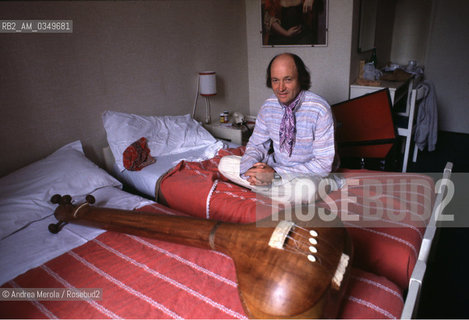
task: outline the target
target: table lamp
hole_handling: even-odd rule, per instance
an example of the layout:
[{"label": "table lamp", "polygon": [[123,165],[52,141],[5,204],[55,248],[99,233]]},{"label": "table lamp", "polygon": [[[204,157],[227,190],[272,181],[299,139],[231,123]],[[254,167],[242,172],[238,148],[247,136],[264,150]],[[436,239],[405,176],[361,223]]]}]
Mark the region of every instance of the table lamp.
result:
[{"label": "table lamp", "polygon": [[205,120],[207,124],[211,122],[210,97],[216,95],[217,91],[216,90],[216,72],[212,71],[202,71],[204,72],[199,72],[197,90],[196,98],[194,104],[192,116],[194,119],[196,109],[198,96],[199,94],[205,98],[206,105]]}]

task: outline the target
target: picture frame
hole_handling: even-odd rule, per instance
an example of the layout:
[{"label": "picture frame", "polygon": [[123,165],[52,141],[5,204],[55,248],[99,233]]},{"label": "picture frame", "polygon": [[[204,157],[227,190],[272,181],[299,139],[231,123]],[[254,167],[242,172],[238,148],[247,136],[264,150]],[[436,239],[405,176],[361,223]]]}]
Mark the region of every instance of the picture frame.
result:
[{"label": "picture frame", "polygon": [[328,34],[328,8],[329,0],[261,0],[261,41],[263,47],[268,47],[319,46],[327,46]]}]

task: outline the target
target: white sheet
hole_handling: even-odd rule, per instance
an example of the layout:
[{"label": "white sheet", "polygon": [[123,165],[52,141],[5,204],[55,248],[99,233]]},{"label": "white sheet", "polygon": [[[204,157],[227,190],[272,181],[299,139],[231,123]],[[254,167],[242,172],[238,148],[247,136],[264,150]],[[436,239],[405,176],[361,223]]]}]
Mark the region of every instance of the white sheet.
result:
[{"label": "white sheet", "polygon": [[216,143],[196,149],[194,149],[181,153],[157,157],[157,162],[144,168],[140,171],[131,171],[127,170],[121,171],[119,167],[114,162],[113,172],[116,177],[127,185],[131,186],[143,194],[152,198],[155,196],[155,185],[157,180],[170,169],[183,160],[190,161],[202,161],[214,157],[220,149],[227,145],[221,141],[217,141]]},{"label": "white sheet", "polygon": [[76,141],[61,148],[47,157],[0,178],[0,239],[1,239],[22,228],[30,222],[46,217],[52,211],[53,206],[49,201],[53,194],[68,194],[74,197],[88,194],[98,189],[109,186],[122,187],[121,183],[88,159],[83,153],[81,141]]},{"label": "white sheet", "polygon": [[[21,201],[17,201],[18,208],[23,209],[27,207],[32,216],[46,217],[34,222],[30,222],[25,228],[1,240],[0,241],[0,283],[2,284],[29,270],[42,264],[74,248],[83,244],[101,234],[103,230],[70,224],[66,225],[58,234],[51,234],[48,230],[48,224],[57,222],[53,214],[54,205],[43,202],[37,202],[36,207],[29,203],[25,206],[21,204]],[[153,202],[138,196],[127,193],[115,187],[110,186],[96,190],[92,193],[96,199],[95,205],[130,210],[144,206]],[[73,199],[78,201],[82,203],[82,199]]]}]

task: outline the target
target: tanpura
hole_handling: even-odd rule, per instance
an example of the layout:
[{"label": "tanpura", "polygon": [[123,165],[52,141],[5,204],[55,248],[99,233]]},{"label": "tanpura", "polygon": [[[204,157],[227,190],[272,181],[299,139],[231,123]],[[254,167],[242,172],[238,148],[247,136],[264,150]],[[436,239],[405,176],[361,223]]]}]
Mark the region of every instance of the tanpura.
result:
[{"label": "tanpura", "polygon": [[[317,208],[303,207],[302,210],[315,210],[316,214],[310,221],[301,223],[286,220],[268,219],[249,224],[238,224],[188,217],[164,215],[146,212],[93,207],[94,200],[93,196],[87,196],[87,202],[80,205],[72,205],[70,196],[53,195],[51,202],[59,204],[54,213],[59,223],[49,225],[49,232],[58,233],[63,225],[69,222],[176,243],[219,251],[233,258],[236,270],[239,295],[246,314],[251,318],[334,318],[338,314],[351,267],[352,245],[346,230],[338,221],[325,222],[318,218]],[[283,216],[281,211],[277,216]]]}]

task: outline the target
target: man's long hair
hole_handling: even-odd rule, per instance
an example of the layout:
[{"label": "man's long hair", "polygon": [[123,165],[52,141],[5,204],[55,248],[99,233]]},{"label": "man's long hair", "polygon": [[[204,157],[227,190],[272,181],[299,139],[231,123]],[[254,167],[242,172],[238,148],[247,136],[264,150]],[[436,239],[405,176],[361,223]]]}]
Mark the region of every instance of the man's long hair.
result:
[{"label": "man's long hair", "polygon": [[309,90],[311,86],[311,79],[309,71],[300,57],[295,54],[291,53],[283,53],[277,55],[273,57],[268,66],[266,74],[266,85],[268,88],[272,88],[271,79],[271,66],[274,60],[279,56],[285,54],[291,56],[294,60],[298,74],[298,79],[300,84],[301,90]]}]

